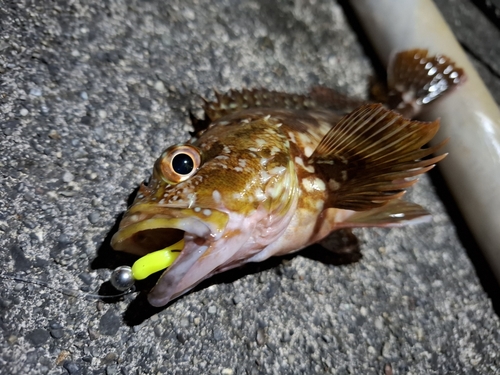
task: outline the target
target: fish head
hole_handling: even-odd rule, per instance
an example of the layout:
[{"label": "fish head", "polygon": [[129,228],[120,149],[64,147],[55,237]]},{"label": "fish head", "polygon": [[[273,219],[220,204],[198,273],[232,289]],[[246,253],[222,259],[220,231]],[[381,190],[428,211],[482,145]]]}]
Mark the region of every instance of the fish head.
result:
[{"label": "fish head", "polygon": [[161,306],[192,288],[201,281],[214,274],[241,265],[274,241],[285,229],[293,214],[293,208],[297,201],[297,180],[286,136],[282,134],[279,123],[266,117],[255,119],[244,119],[240,121],[217,121],[194,142],[173,146],[165,150],[155,163],[152,176],[148,184],[142,184],[133,204],[124,215],[117,232],[110,243],[114,249],[142,256],[151,252],[164,248],[184,239],[183,248],[174,263],[165,271],[148,297],[152,305]]}]

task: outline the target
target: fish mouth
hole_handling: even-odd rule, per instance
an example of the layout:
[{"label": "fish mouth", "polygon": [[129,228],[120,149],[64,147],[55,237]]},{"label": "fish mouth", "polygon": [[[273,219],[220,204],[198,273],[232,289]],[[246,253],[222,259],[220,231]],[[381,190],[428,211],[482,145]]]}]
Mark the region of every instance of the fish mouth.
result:
[{"label": "fish mouth", "polygon": [[132,223],[125,222],[125,226],[120,225],[119,231],[112,237],[111,246],[116,250],[131,253],[140,256],[165,248],[183,239],[196,238],[205,240],[212,236],[212,232],[208,226],[203,222],[199,220],[191,218],[173,218],[166,215],[161,217],[156,216],[152,218],[144,219],[138,222]]},{"label": "fish mouth", "polygon": [[151,304],[155,306],[161,306],[182,293],[187,289],[182,285],[183,290],[179,290],[181,281],[189,270],[204,254],[217,239],[221,237],[228,221],[228,214],[217,210],[201,209],[175,209],[144,204],[130,207],[120,223],[119,229],[111,239],[111,245],[115,250],[128,252],[139,256],[143,256],[155,251],[165,248],[183,240],[184,245],[179,255],[171,266],[167,268],[148,297]]}]

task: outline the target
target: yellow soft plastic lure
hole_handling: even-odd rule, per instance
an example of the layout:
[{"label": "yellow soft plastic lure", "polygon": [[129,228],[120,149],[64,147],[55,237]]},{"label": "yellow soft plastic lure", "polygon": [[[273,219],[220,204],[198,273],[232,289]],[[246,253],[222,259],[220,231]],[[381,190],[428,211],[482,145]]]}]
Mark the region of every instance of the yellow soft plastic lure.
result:
[{"label": "yellow soft plastic lure", "polygon": [[110,280],[111,284],[117,289],[122,291],[130,289],[132,287],[136,280],[142,280],[157,272],[169,267],[173,263],[180,253],[184,246],[184,241],[183,239],[178,242],[165,248],[148,254],[142,257],[135,262],[132,267],[126,266],[122,266],[115,269],[112,274]]},{"label": "yellow soft plastic lure", "polygon": [[132,275],[135,280],[142,280],[148,277],[152,274],[169,267],[173,263],[180,253],[184,246],[184,240],[181,240],[173,245],[157,251],[148,254],[142,257],[135,262],[132,267]]}]

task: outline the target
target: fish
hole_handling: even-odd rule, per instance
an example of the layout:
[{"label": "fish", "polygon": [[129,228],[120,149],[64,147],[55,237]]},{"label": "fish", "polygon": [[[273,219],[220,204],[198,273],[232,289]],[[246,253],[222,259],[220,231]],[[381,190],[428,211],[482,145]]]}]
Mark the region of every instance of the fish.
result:
[{"label": "fish", "polygon": [[424,122],[408,119],[464,81],[466,74],[444,55],[429,56],[426,50],[416,49],[396,54],[388,71],[387,100],[391,109],[380,103],[366,102],[345,96],[325,87],[315,87],[307,95],[291,94],[262,89],[232,90],[224,94],[217,93],[214,101],[204,100],[204,119],[194,119],[195,134],[189,142],[168,146],[155,162],[150,180],[141,184],[134,201],[125,213],[111,241],[112,248],[142,257],[176,243],[179,248],[176,259],[162,274],[147,297],[152,306],[163,306],[192,289],[202,281],[214,275],[250,262],[260,262],[272,257],[292,253],[324,240],[333,232],[360,227],[394,227],[428,221],[430,213],[421,206],[401,199],[408,188],[415,184],[419,176],[433,168],[446,154],[431,156],[441,149],[447,140],[428,148],[423,147],[435,136],[439,128],[439,120]]}]

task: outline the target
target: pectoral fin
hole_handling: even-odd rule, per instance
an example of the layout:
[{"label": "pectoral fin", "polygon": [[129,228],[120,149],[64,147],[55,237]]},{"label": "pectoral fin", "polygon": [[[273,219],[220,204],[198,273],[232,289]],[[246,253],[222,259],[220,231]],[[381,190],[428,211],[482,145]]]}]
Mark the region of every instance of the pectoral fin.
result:
[{"label": "pectoral fin", "polygon": [[443,159],[446,155],[437,156],[429,159],[421,160],[441,148],[444,143],[425,149],[420,148],[434,137],[439,127],[439,121],[429,122],[411,121],[392,111],[384,109],[380,104],[365,105],[345,116],[326,134],[308,161],[323,178],[329,191],[327,207],[331,207],[357,211],[363,211],[382,206],[404,194],[406,189],[416,182],[415,177],[430,170],[437,162]]}]

